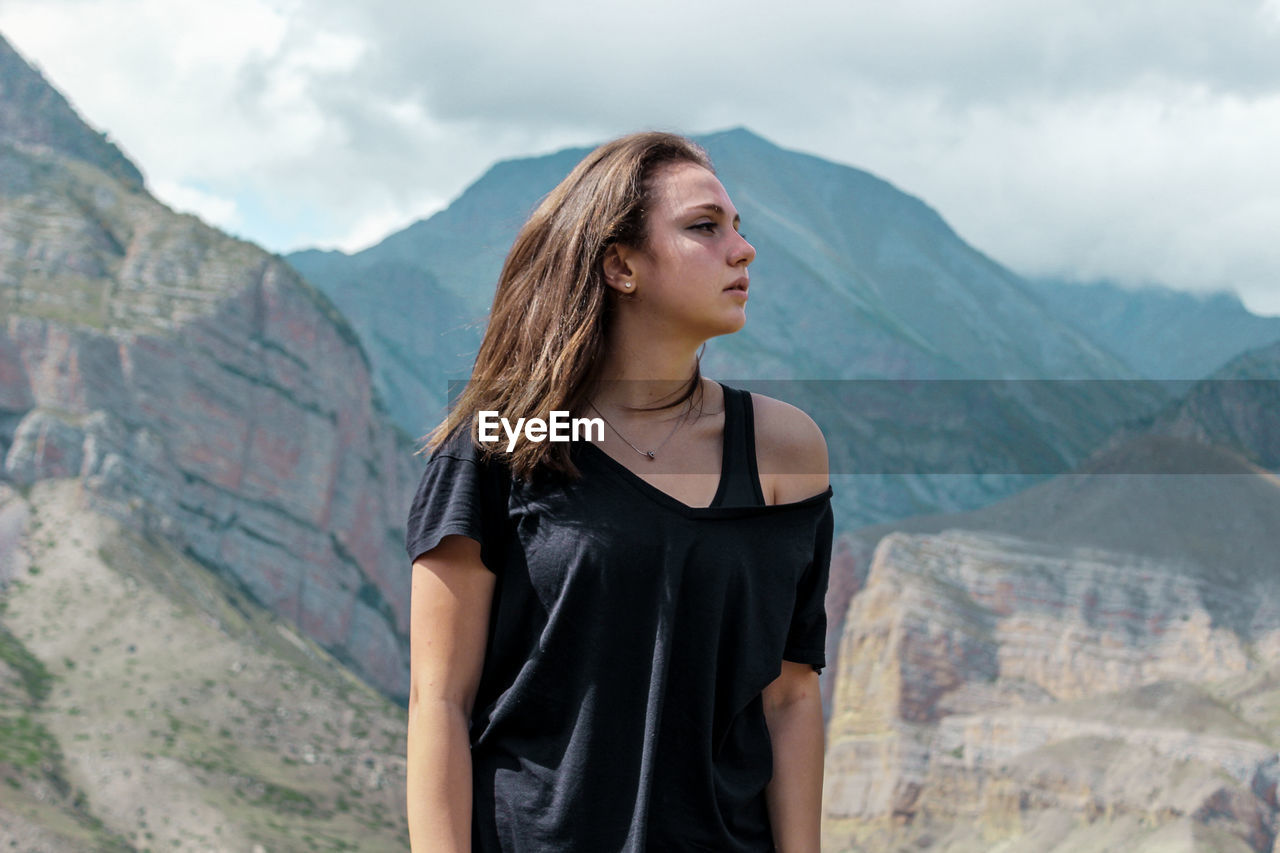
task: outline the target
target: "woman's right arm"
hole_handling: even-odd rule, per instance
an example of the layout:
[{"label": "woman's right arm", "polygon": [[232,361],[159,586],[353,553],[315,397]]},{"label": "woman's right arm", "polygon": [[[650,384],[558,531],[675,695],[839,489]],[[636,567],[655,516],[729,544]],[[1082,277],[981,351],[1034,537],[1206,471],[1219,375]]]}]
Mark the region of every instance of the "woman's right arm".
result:
[{"label": "woman's right arm", "polygon": [[446,853],[469,853],[471,848],[472,776],[469,735],[469,720],[483,662],[495,576],[481,563],[479,542],[467,537],[451,534],[413,563],[410,624],[411,678],[408,713],[407,756],[407,799],[410,842],[413,850]]}]

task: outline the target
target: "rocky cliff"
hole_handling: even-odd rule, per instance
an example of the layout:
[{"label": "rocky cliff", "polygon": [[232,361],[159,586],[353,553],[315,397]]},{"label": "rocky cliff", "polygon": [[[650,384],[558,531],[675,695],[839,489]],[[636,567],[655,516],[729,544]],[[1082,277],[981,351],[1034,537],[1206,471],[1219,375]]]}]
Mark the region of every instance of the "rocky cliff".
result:
[{"label": "rocky cliff", "polygon": [[[1167,406],[1122,428],[1076,470],[1029,487],[1013,497],[970,512],[919,516],[860,529],[845,536],[826,602],[834,630],[828,635],[828,657],[835,657],[850,599],[863,587],[878,540],[890,532],[933,533],[950,528],[999,532],[1063,546],[1085,545],[1168,560],[1180,560],[1207,579],[1230,588],[1252,590],[1273,583],[1275,531],[1280,529],[1280,510],[1274,502],[1274,470],[1280,466],[1280,344],[1242,352],[1210,376],[1194,382],[1159,383],[1179,393]],[[849,488],[875,487],[863,478],[851,478]]]},{"label": "rocky cliff", "polygon": [[1280,586],[1276,582],[1280,524],[1280,479],[1275,475],[1276,377],[1280,375],[1280,350],[1273,346],[1244,353],[1207,379],[1186,385],[1182,397],[1153,417],[1124,431],[1080,468],[978,511],[911,519],[858,531],[845,539],[828,597],[829,655],[837,670],[826,686],[830,712],[824,828],[829,849],[978,851],[1103,850],[1272,851],[1277,848],[1280,714]]},{"label": "rocky cliff", "polygon": [[0,157],[0,443],[4,477],[21,486],[57,476],[80,478],[88,504],[149,535],[160,536],[285,618],[393,697],[407,691],[407,584],[399,527],[415,477],[409,441],[386,420],[373,389],[366,357],[353,332],[330,303],[281,260],[162,206],[101,146],[81,155],[96,133],[67,119],[69,106],[46,85],[44,95],[5,45]]},{"label": "rocky cliff", "polygon": [[[828,742],[824,849],[935,850],[1161,849],[1271,851],[1280,823],[1277,784],[1280,780],[1280,608],[1274,586],[1260,599],[1257,590],[1216,584],[1184,559],[1158,559],[1082,546],[1053,545],[997,534],[956,530],[934,535],[893,533],[880,540],[863,590],[851,601],[842,638]],[[1272,505],[1280,504],[1280,487],[1272,481]]]}]

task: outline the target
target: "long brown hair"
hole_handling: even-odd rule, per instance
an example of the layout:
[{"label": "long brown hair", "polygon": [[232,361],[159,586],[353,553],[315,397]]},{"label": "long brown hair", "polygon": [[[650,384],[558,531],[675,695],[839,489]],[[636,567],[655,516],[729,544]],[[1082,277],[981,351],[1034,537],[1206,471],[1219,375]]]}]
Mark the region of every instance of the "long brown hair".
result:
[{"label": "long brown hair", "polygon": [[[494,446],[477,442],[476,417],[481,410],[496,410],[513,423],[519,418],[548,417],[553,410],[581,413],[602,359],[614,298],[604,279],[602,260],[611,244],[642,248],[647,237],[646,213],[653,205],[653,176],[660,165],[688,161],[715,172],[706,151],[684,136],[660,132],[642,132],[615,139],[593,150],[541,202],[517,235],[500,274],[488,323],[469,382],[445,420],[427,437],[425,450],[435,449],[465,423],[478,447],[487,455],[505,451],[505,439]],[[505,460],[515,476],[525,479],[542,470],[577,476],[567,443],[519,441]],[[696,371],[679,403],[693,394],[700,384]]]}]

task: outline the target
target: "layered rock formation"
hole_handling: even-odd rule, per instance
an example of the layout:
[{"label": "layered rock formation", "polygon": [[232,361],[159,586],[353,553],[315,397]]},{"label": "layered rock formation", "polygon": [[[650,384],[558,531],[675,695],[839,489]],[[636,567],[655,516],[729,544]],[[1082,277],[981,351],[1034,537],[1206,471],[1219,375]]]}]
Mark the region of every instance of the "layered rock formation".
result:
[{"label": "layered rock formation", "polygon": [[1280,825],[1277,785],[1280,780],[1280,615],[1275,588],[1260,602],[1256,590],[1221,587],[1184,563],[1092,548],[1042,544],[998,534],[954,530],[935,535],[890,533],[879,544],[864,588],[851,602],[841,645],[828,744],[824,849],[922,849],[957,850],[1136,849],[1189,818],[1210,841],[1196,841],[1184,849],[1270,851]]},{"label": "layered rock formation", "polygon": [[827,599],[834,627],[827,640],[837,674],[826,684],[830,714],[825,829],[828,849],[977,851],[1132,850],[1273,851],[1280,826],[1277,785],[1280,780],[1280,593],[1275,555],[1280,548],[1280,479],[1257,462],[1274,464],[1276,347],[1245,353],[1149,421],[1125,431],[1079,469],[973,513],[918,517],[849,535]]},{"label": "layered rock formation", "polygon": [[88,503],[149,535],[160,535],[294,624],[390,695],[403,696],[407,688],[407,584],[400,525],[415,477],[410,442],[386,420],[372,386],[367,360],[355,335],[328,300],[279,259],[158,204],[111,156],[81,157],[100,136],[81,124],[68,125],[62,98],[39,93],[30,68],[18,67],[6,44],[2,91],[24,96],[5,105],[0,131],[0,378],[0,451],[4,476],[19,484],[68,475],[84,481]]}]

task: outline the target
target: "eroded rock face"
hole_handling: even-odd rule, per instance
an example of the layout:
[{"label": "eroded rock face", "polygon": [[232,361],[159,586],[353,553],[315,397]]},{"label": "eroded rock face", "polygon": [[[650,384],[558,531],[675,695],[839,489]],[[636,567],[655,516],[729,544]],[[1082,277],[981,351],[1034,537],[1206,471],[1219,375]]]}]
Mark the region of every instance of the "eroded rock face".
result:
[{"label": "eroded rock face", "polygon": [[46,411],[33,409],[19,421],[15,436],[4,461],[4,471],[11,480],[24,485],[43,479],[74,477],[80,474],[83,456],[84,433],[74,425]]},{"label": "eroded rock face", "polygon": [[[1278,727],[1272,704],[1280,698],[1275,682],[1258,679],[1268,666],[1280,669],[1273,642],[1280,624],[1262,624],[1270,610],[1201,578],[1183,565],[1097,549],[1043,545],[1000,534],[949,531],[935,535],[889,534],[878,545],[865,586],[850,604],[841,643],[829,732],[825,805],[827,840],[835,850],[877,831],[901,841],[942,826],[972,825],[990,837],[1018,837],[1038,813],[1066,811],[1085,821],[1131,813],[1154,826],[1187,814],[1226,833],[1255,850],[1270,850],[1277,833]],[[1255,632],[1244,636],[1224,626],[1222,615],[1253,607]]]},{"label": "eroded rock face", "polygon": [[0,332],[0,449],[4,477],[22,484],[53,477],[81,477],[92,505],[147,533],[165,536],[213,570],[233,579],[264,605],[292,622],[390,695],[403,697],[407,689],[407,577],[402,548],[402,521],[416,473],[409,440],[387,422],[372,389],[367,361],[353,332],[328,302],[279,259],[166,208],[143,192],[86,163],[0,140],[0,173],[9,178],[0,197],[0,298],[7,310]]},{"label": "eroded rock face", "polygon": [[[396,696],[403,693],[407,660],[402,648],[407,619],[399,524],[412,465],[402,440],[375,419],[370,387],[355,350],[287,290],[297,284],[267,277],[230,301],[215,317],[193,323],[181,338],[140,337],[116,343],[105,360],[92,358],[104,342],[98,335],[61,328],[48,321],[13,317],[0,333],[19,351],[36,405],[20,422],[5,458],[5,475],[21,483],[49,477],[82,476],[95,505],[117,517],[178,541],[203,563],[236,579],[261,602],[355,665],[369,680]],[[257,360],[245,322],[262,301],[273,302],[278,318],[266,320],[260,339],[279,347]],[[106,374],[104,383],[84,383],[78,365],[87,361]],[[234,361],[220,359],[210,340],[231,349],[238,333],[242,335]]]}]

